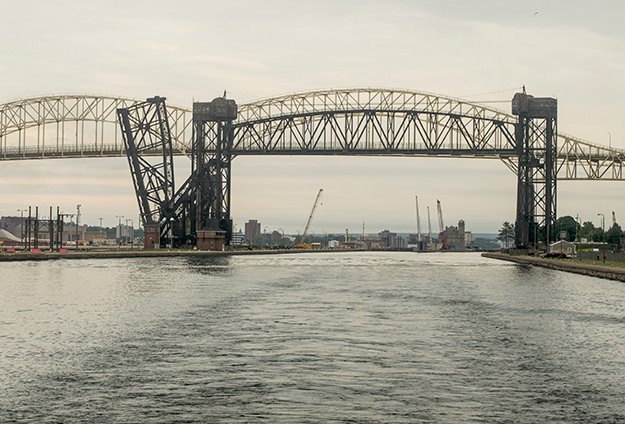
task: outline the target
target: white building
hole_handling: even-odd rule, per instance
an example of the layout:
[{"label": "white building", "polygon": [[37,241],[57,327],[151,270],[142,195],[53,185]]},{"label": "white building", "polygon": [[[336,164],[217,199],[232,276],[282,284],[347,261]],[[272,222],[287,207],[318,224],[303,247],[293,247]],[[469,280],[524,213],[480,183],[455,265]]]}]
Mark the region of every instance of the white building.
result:
[{"label": "white building", "polygon": [[549,247],[549,253],[554,254],[561,254],[565,255],[570,256],[576,255],[576,247],[574,243],[563,240],[553,243]]}]

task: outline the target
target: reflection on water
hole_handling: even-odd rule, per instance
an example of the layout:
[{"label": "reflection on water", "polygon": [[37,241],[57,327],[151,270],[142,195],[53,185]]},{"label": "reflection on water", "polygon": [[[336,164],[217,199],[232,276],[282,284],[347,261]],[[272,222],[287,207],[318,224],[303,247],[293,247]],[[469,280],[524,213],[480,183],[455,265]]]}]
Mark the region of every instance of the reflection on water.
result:
[{"label": "reflection on water", "polygon": [[484,259],[474,254],[360,253],[73,261],[4,264],[0,286],[0,422],[407,422],[620,422],[625,420],[625,284]]},{"label": "reflection on water", "polygon": [[229,275],[232,271],[231,262],[233,257],[229,256],[215,256],[211,257],[190,257],[185,259],[188,271],[202,273],[200,274],[215,275]]}]

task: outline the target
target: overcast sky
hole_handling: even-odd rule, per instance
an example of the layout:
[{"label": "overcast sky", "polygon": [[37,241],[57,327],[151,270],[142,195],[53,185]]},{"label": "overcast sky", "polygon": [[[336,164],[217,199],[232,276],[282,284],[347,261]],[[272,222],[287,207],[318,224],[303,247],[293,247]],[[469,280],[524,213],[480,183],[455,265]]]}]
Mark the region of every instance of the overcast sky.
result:
[{"label": "overcast sky", "polygon": [[[239,103],[292,92],[343,87],[387,87],[432,92],[475,100],[508,100],[525,83],[529,94],[559,98],[559,130],[607,146],[610,133],[612,146],[625,149],[625,26],[625,2],[619,1],[384,1],[340,0],[292,1],[34,1],[4,2],[0,19],[3,37],[0,46],[0,102],[49,94],[104,94],[142,99],[157,94],[167,97],[169,103],[190,108],[193,100],[210,100],[226,90]],[[436,198],[441,199],[446,226],[463,219],[471,232],[496,232],[504,220],[514,221],[517,178],[499,161],[468,159],[253,157],[237,158],[233,166],[233,218],[238,229],[250,218],[258,219],[267,230],[302,231],[318,189],[324,187],[324,198],[312,227],[313,232],[361,232],[364,220],[367,233],[383,230],[416,231],[414,196],[419,194],[424,232],[427,228],[425,207],[430,205],[434,230]],[[15,215],[17,209],[37,205],[47,211],[49,206],[59,206],[68,213],[78,204],[82,205],[83,221],[96,224],[101,216],[106,226],[114,225],[119,214],[138,222],[138,209],[126,160],[109,159],[0,162],[0,216]],[[559,183],[558,212],[600,223],[599,213],[604,213],[608,221],[612,210],[625,222],[625,182],[563,182]],[[494,104],[509,112],[509,103]]]}]

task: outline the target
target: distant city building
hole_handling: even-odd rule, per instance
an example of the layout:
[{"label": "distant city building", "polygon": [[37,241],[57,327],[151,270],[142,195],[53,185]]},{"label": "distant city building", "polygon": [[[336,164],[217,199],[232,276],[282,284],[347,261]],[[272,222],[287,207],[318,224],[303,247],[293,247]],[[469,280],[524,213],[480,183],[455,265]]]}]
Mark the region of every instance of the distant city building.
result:
[{"label": "distant city building", "polygon": [[406,248],[408,244],[408,240],[388,230],[385,230],[379,233],[379,237],[384,248],[393,249],[401,249]]},{"label": "distant city building", "polygon": [[107,235],[105,231],[85,231],[82,239],[85,243],[90,244],[105,244],[105,240],[107,239]]},{"label": "distant city building", "polygon": [[465,231],[465,221],[460,220],[457,227],[454,226],[446,227],[444,231],[439,234],[439,240],[442,244],[441,249],[462,250],[471,247],[473,240],[472,234]]},{"label": "distant city building", "polygon": [[22,229],[26,229],[25,225],[27,217],[23,217],[5,216],[0,218],[0,228],[8,231],[17,237],[21,237],[22,233]]},{"label": "distant city building", "polygon": [[243,246],[248,245],[248,244],[245,237],[243,233],[239,230],[238,232],[232,234],[232,238],[231,243],[234,246]]},{"label": "distant city building", "polygon": [[256,220],[249,220],[245,225],[245,236],[252,244],[259,240],[261,233],[261,224]]},{"label": "distant city building", "polygon": [[338,240],[329,240],[328,243],[328,248],[333,249],[335,249],[339,247],[340,243]]}]

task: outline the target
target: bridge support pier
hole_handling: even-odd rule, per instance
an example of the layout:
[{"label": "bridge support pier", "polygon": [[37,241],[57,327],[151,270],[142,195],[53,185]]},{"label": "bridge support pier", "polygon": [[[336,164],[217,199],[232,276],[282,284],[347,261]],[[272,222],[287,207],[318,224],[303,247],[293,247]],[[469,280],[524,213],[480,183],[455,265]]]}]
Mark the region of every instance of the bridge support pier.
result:
[{"label": "bridge support pier", "polygon": [[534,250],[542,247],[546,249],[554,237],[556,217],[557,177],[556,157],[557,149],[556,141],[557,125],[557,100],[552,98],[536,98],[523,92],[515,95],[512,101],[512,113],[519,116],[515,131],[515,138],[518,157],[517,190],[517,210],[515,226],[515,244],[517,248]]}]

